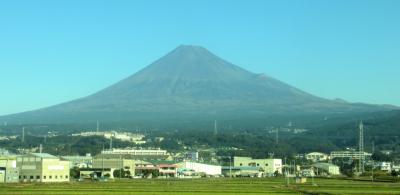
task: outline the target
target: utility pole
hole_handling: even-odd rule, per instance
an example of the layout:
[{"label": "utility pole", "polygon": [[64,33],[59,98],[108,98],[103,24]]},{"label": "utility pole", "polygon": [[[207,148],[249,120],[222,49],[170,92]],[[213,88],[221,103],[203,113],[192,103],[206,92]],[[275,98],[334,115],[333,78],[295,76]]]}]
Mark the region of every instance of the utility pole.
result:
[{"label": "utility pole", "polygon": [[[374,181],[374,160],[372,159],[371,158],[372,162],[372,166],[371,170],[372,174],[371,179],[373,183]],[[374,141],[372,141],[372,154],[374,154],[374,149],[375,145],[374,147]]]},{"label": "utility pole", "polygon": [[112,149],[112,135],[110,138],[110,147],[109,145],[110,148],[110,152]]},{"label": "utility pole", "polygon": [[214,134],[217,135],[218,134],[217,121],[216,119],[214,122]]},{"label": "utility pole", "polygon": [[359,166],[359,172],[362,173],[364,172],[364,138],[363,134],[364,128],[363,123],[364,122],[360,121],[359,128],[359,152],[360,154],[359,159],[360,157]]},{"label": "utility pole", "polygon": [[285,175],[286,182],[286,186],[289,186],[289,178],[288,171],[286,168],[286,172],[285,170],[286,174]]},{"label": "utility pole", "polygon": [[123,165],[123,161],[121,155],[120,156],[121,167],[120,170],[120,180],[122,177],[122,173]]},{"label": "utility pole", "polygon": [[232,178],[232,156],[229,156],[230,162],[229,170],[230,172],[230,178]]},{"label": "utility pole", "polygon": [[[104,169],[104,154],[101,154],[102,160],[102,171],[101,176],[103,179]],[[101,151],[104,151],[104,142],[103,145],[103,150]],[[113,174],[112,172],[111,174]]]},{"label": "utility pole", "polygon": [[25,142],[25,127],[23,127],[22,130],[22,137],[21,141],[24,142]]},{"label": "utility pole", "polygon": [[311,171],[310,174],[312,178],[312,185],[314,186],[315,185],[314,180],[314,169],[315,168],[311,167]]}]

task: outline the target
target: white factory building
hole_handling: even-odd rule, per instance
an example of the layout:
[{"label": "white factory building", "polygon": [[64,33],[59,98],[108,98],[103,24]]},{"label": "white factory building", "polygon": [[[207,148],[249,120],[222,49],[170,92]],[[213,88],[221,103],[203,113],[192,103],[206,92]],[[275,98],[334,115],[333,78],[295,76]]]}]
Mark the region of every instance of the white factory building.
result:
[{"label": "white factory building", "polygon": [[271,175],[277,172],[280,174],[282,174],[282,159],[253,159],[250,157],[234,157],[234,166],[237,167],[258,167],[262,168],[266,176],[267,175]]},{"label": "white factory building", "polygon": [[178,168],[178,170],[182,170],[191,171],[195,173],[208,175],[211,176],[221,175],[221,171],[222,167],[217,165],[212,165],[200,163],[185,161],[187,162],[182,162],[177,164]]},{"label": "white factory building", "polygon": [[128,149],[130,148],[124,149],[114,149],[113,147],[113,149],[101,151],[101,154],[105,154],[124,155],[128,155],[141,156],[139,155],[148,156],[152,156],[167,155],[167,151],[166,150],[156,149]]},{"label": "white factory building", "polygon": [[312,166],[316,169],[313,170],[317,172],[317,175],[321,175],[321,170],[325,173],[329,175],[340,175],[340,170],[338,166],[330,163],[317,163]]}]

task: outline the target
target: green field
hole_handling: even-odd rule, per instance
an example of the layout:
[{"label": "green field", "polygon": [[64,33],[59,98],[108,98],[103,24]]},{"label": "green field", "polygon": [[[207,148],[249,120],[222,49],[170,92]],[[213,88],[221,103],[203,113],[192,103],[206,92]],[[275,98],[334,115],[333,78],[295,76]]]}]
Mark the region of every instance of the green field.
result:
[{"label": "green field", "polygon": [[119,180],[104,182],[75,182],[56,184],[25,183],[13,184],[0,184],[0,194],[13,194],[20,195],[25,194],[29,195],[38,194],[42,195],[49,194],[79,194],[83,195],[100,194],[110,194],[117,195],[122,194],[159,195],[196,195],[217,194],[221,195],[232,194],[238,195],[267,194],[400,194],[400,183],[393,183],[361,181],[342,180],[332,179],[315,179],[316,186],[311,185],[311,183],[301,184],[290,184],[287,188],[283,178],[266,178],[260,179],[254,178],[226,179],[179,179],[181,180],[153,179]]}]

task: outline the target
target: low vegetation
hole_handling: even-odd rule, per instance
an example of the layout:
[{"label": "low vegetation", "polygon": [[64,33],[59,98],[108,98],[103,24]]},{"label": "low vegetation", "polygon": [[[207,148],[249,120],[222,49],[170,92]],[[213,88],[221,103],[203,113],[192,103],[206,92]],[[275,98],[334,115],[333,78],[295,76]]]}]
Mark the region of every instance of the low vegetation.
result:
[{"label": "low vegetation", "polygon": [[9,184],[0,184],[0,194],[10,194],[21,195],[26,194],[33,195],[38,194],[42,195],[49,194],[82,194],[86,195],[103,194],[129,194],[152,195],[201,195],[216,194],[223,195],[232,194],[239,195],[244,194],[248,195],[263,194],[361,194],[400,194],[400,186],[398,183],[384,182],[358,181],[334,179],[315,179],[313,186],[310,177],[306,184],[296,184],[291,179],[289,185],[286,185],[285,178],[237,178],[233,179],[223,178],[210,178],[208,179],[176,179],[172,180],[166,179],[147,179],[125,180],[119,180],[103,182],[96,182],[88,181],[55,184],[27,183]]}]

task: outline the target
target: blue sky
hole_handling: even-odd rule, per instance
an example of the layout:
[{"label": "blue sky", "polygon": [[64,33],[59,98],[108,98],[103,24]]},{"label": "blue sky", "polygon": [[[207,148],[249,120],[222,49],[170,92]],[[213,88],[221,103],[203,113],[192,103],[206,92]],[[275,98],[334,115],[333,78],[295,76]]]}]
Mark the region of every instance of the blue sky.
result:
[{"label": "blue sky", "polygon": [[0,5],[0,97],[0,115],[26,111],[56,104],[91,94],[132,74],[149,64],[181,44],[201,45],[223,58],[255,73],[264,73],[315,95],[331,99],[340,98],[353,102],[400,105],[400,1],[335,0],[295,1],[242,0],[154,1],[150,0],[136,1],[67,0],[63,1],[1,0]]}]

